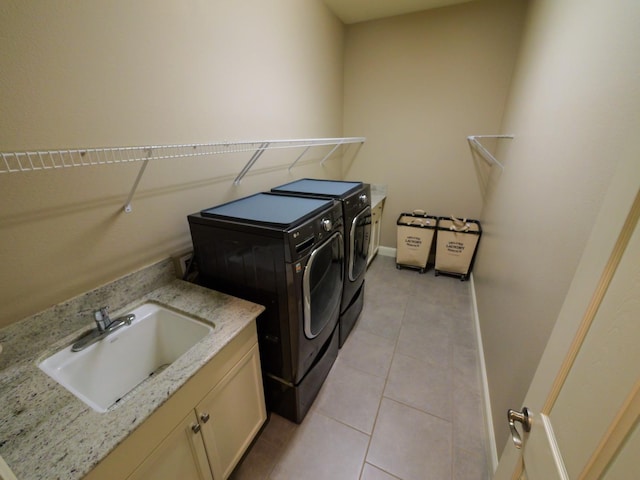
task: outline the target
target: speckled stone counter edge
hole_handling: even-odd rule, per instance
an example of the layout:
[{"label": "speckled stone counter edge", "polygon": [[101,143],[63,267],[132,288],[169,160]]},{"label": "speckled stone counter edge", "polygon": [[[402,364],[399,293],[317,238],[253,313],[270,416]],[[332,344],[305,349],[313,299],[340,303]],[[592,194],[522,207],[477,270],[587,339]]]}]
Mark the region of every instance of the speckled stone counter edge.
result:
[{"label": "speckled stone counter edge", "polygon": [[387,197],[387,186],[380,184],[371,184],[371,207],[374,208]]},{"label": "speckled stone counter edge", "polygon": [[[265,309],[261,306],[175,279],[171,260],[167,259],[34,315],[0,330],[0,341],[5,349],[0,357],[0,454],[19,479],[78,479],[84,476],[206,363]],[[159,375],[146,380],[106,413],[98,414],[38,369],[38,362],[72,342],[79,334],[93,326],[91,311],[108,304],[115,317],[146,301],[153,301],[213,324],[214,330]]]}]

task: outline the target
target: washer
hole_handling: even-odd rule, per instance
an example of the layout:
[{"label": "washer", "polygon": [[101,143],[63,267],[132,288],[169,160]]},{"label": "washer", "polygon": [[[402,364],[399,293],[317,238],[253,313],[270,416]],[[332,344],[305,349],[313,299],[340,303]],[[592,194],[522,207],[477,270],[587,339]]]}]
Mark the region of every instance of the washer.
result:
[{"label": "washer", "polygon": [[356,323],[363,306],[364,298],[364,287],[371,226],[370,185],[362,182],[310,179],[306,178],[273,188],[271,191],[275,193],[313,198],[337,199],[342,204],[345,227],[345,266],[344,285],[339,325],[339,347],[343,345]]},{"label": "washer", "polygon": [[344,230],[341,204],[330,199],[288,197],[269,193],[259,193],[198,212],[188,216],[194,251],[194,262],[198,271],[197,284],[264,305],[266,309],[257,319],[258,334],[267,405],[273,411],[297,423],[301,422],[315,398],[337,355],[339,338],[338,329],[344,270]]}]

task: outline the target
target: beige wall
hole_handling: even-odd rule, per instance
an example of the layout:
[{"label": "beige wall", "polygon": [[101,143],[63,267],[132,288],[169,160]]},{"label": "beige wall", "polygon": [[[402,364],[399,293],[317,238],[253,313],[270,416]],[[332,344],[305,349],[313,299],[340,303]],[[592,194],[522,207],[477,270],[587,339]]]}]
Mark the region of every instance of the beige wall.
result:
[{"label": "beige wall", "polygon": [[498,453],[502,451],[509,435],[505,415],[508,408],[520,408],[569,286],[618,159],[633,152],[640,125],[640,30],[640,4],[634,0],[614,2],[538,0],[533,2],[526,21],[524,37],[501,131],[515,134],[515,139],[500,141],[496,156],[505,163],[505,171],[493,170],[481,216],[484,228],[474,275]]},{"label": "beige wall", "polygon": [[482,208],[482,194],[473,160],[466,139],[468,135],[498,133],[519,42],[526,1],[487,0],[352,25],[346,29],[344,135],[365,135],[368,139],[353,163],[345,165],[347,178],[389,185],[383,220],[381,244],[392,247],[396,244],[396,221],[400,213],[419,208],[436,215],[456,215],[477,218]]},{"label": "beige wall", "polygon": [[[34,149],[164,144],[272,138],[336,137],[342,135],[343,25],[317,0],[246,0],[242,2],[168,1],[29,2],[4,0],[0,4],[0,152]],[[162,160],[149,165],[133,203],[133,212],[125,215],[121,209],[141,164],[87,167],[78,169],[0,175],[0,327],[183,249],[190,244],[186,214],[220,202],[259,191],[301,176],[340,177],[340,159],[299,167],[289,176],[287,168],[245,178],[239,188],[232,185],[233,179],[251,153],[225,158]],[[281,151],[261,158],[257,168],[291,164],[299,152]],[[322,158],[310,153],[305,159]]]}]

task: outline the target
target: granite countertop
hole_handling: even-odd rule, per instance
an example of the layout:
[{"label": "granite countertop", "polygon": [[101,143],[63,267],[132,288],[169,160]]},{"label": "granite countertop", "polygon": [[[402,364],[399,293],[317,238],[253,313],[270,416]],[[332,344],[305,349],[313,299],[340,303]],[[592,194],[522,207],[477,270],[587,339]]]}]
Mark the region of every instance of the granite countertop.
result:
[{"label": "granite countertop", "polygon": [[371,204],[371,208],[374,208],[378,206],[386,197],[385,195],[377,194],[372,193]]},{"label": "granite countertop", "polygon": [[[4,350],[0,355],[0,454],[18,479],[80,479],[146,419],[206,363],[264,310],[262,306],[173,278],[172,261],[166,260],[51,308],[0,330],[0,341]],[[69,344],[81,333],[93,327],[90,312],[96,308],[109,304],[114,317],[131,310],[145,301],[152,301],[214,324],[214,330],[161,373],[146,380],[105,413],[95,412],[39,369],[37,364],[51,354]]]},{"label": "granite countertop", "polygon": [[371,184],[371,207],[372,209],[385,200],[387,193],[387,186],[379,184]]}]

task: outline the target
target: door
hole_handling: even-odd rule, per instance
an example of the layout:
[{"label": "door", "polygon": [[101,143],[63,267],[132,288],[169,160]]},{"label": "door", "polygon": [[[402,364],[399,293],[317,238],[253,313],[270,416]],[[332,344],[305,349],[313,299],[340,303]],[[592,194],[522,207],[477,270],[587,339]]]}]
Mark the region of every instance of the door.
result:
[{"label": "door", "polygon": [[613,179],[557,321],[524,402],[530,411],[530,431],[526,432],[518,420],[526,420],[515,413],[514,436],[523,438],[520,450],[511,442],[507,442],[493,480],[527,479],[532,480],[585,479],[625,480],[640,478],[640,465],[636,457],[640,449],[640,319],[640,189],[640,161],[627,159],[622,161]]},{"label": "door", "polygon": [[[312,339],[320,335],[327,326],[332,327],[337,319],[341,298],[342,291],[344,263],[343,254],[343,236],[339,231],[335,233],[312,251],[305,267],[303,276],[304,332],[307,338]],[[330,332],[325,332],[325,339]]]},{"label": "door", "polygon": [[367,265],[367,261],[371,232],[371,208],[367,207],[356,215],[353,220],[350,231],[349,246],[349,280],[354,281],[360,277],[366,269]]}]

